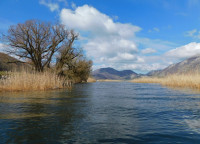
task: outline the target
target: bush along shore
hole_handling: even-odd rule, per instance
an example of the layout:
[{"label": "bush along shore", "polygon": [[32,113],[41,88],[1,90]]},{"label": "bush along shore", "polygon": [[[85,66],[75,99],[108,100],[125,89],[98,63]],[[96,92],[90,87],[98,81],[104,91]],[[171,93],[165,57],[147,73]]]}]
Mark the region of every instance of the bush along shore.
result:
[{"label": "bush along shore", "polygon": [[181,74],[169,75],[165,77],[144,77],[132,80],[131,82],[140,83],[158,83],[164,86],[167,86],[175,88],[187,88],[196,89],[200,90],[200,74],[196,73],[197,74]]},{"label": "bush along shore", "polygon": [[[79,34],[73,31],[66,28],[66,26],[59,24],[52,24],[48,22],[44,22],[37,20],[29,20],[24,23],[20,23],[16,25],[11,26],[6,34],[3,35],[3,39],[8,46],[11,46],[7,50],[9,53],[21,58],[22,61],[12,58],[9,59],[13,62],[8,61],[4,66],[12,64],[16,66],[17,70],[14,71],[10,70],[1,68],[1,71],[13,71],[11,72],[1,72],[0,79],[0,91],[12,91],[35,90],[43,90],[63,88],[65,87],[70,88],[72,87],[72,83],[76,83],[87,82],[90,75],[92,65],[92,61],[85,58],[84,53],[81,49],[76,47]],[[26,70],[19,68],[19,65],[24,65]],[[6,57],[5,53],[3,56]]]}]

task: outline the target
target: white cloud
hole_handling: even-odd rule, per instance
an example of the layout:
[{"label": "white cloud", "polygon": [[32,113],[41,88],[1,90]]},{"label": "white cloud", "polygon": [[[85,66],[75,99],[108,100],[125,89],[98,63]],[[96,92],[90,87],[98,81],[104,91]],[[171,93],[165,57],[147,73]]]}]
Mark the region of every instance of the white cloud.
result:
[{"label": "white cloud", "polygon": [[81,30],[92,32],[94,34],[100,34],[104,35],[105,34],[122,36],[123,37],[128,37],[133,36],[135,32],[137,32],[141,30],[142,29],[137,26],[136,26],[129,24],[116,23],[108,16],[100,12],[96,9],[93,7],[86,5],[84,5],[80,7],[77,7],[74,11],[69,9],[62,9],[60,16],[61,18],[61,22],[71,28],[75,28]]},{"label": "white cloud", "polygon": [[140,64],[135,63],[137,64],[126,64],[121,67],[121,70],[128,69],[136,70],[140,70],[142,72],[156,70],[165,68],[165,65],[164,65],[160,63],[145,64],[144,62],[142,65]]},{"label": "white cloud", "polygon": [[[149,56],[143,56],[144,61],[145,62],[139,65],[137,63],[135,66],[141,70],[145,70],[146,68],[146,71],[161,69],[162,69],[172,64],[176,63],[193,56],[200,54],[200,43],[193,42],[186,45],[171,49],[164,53],[156,56],[151,55]],[[140,67],[141,65],[141,69]]]},{"label": "white cloud", "polygon": [[118,20],[120,18],[117,16],[112,16],[113,20]]},{"label": "white cloud", "polygon": [[160,32],[160,29],[156,27],[154,27],[154,28],[149,30],[148,32]]},{"label": "white cloud", "polygon": [[193,37],[197,31],[197,29],[192,29],[194,30],[187,31],[185,34],[185,36]]},{"label": "white cloud", "polygon": [[5,53],[8,48],[8,46],[2,43],[0,43],[0,52],[4,52]]},{"label": "white cloud", "polygon": [[68,6],[68,4],[67,0],[39,0],[39,4],[43,5],[49,8],[51,12],[58,11],[60,10],[60,6]]},{"label": "white cloud", "polygon": [[[129,60],[135,56],[132,56],[136,54],[138,50],[134,42],[117,37],[113,38],[115,39],[110,39],[106,37],[104,38],[100,38],[102,37],[98,38],[97,38],[89,40],[84,46],[84,48],[86,51],[88,56],[93,58],[95,61],[96,62],[107,62],[111,60],[114,62],[113,60],[117,61],[124,60]],[[124,56],[125,55],[127,56]]]},{"label": "white cloud", "polygon": [[44,5],[48,7],[52,12],[55,11],[59,10],[59,4],[57,3],[53,3],[50,1],[47,2],[46,0],[41,0],[38,2],[42,5]]},{"label": "white cloud", "polygon": [[71,4],[71,7],[74,9],[76,9],[76,5],[73,1]]},{"label": "white cloud", "polygon": [[166,57],[168,57],[176,59],[183,59],[191,57],[195,55],[196,55],[200,54],[200,43],[199,43],[194,42],[190,43],[186,45],[176,48],[171,50],[166,53],[165,54]]},{"label": "white cloud", "polygon": [[151,54],[157,52],[155,49],[151,48],[146,48],[147,49],[143,49],[141,52],[141,53],[146,54]]},{"label": "white cloud", "polygon": [[185,32],[185,36],[194,38],[195,39],[200,39],[200,31],[196,30],[198,29],[195,29]]},{"label": "white cloud", "polygon": [[[140,27],[127,23],[115,22],[111,17],[107,15],[102,13],[95,8],[87,5],[84,5],[79,7],[74,7],[74,10],[68,9],[62,9],[60,15],[60,19],[62,24],[66,25],[67,28],[78,30],[81,34],[82,46],[86,53],[89,58],[92,58],[94,65],[93,69],[104,67],[111,67],[115,68],[119,70],[126,69],[130,69],[142,72],[148,72],[146,71],[161,69],[183,58],[186,58],[192,56],[200,51],[200,47],[198,43],[191,43],[187,45],[179,47],[175,44],[167,41],[163,41],[158,39],[153,39],[138,37],[137,38],[136,33],[142,29]],[[156,32],[160,32],[158,28],[151,29]],[[140,51],[138,47],[147,48]],[[152,55],[153,53],[160,54],[160,55]],[[150,55],[145,55],[146,54],[152,54]]]},{"label": "white cloud", "polygon": [[93,7],[87,5],[83,5],[85,6],[78,7],[74,10],[66,9],[62,9],[60,16],[61,22],[67,26],[68,28],[75,29],[80,31],[89,32],[89,37],[87,37],[87,42],[83,44],[83,48],[86,52],[88,57],[92,58],[95,63],[107,64],[122,63],[126,61],[133,61],[137,60],[136,55],[138,49],[136,43],[131,39],[135,37],[135,33],[141,30],[140,27],[129,24],[123,24],[118,22],[114,22],[112,18],[100,12]]},{"label": "white cloud", "polygon": [[175,47],[179,46],[173,43],[168,41],[164,41],[159,39],[151,39],[147,38],[135,37],[134,39],[137,44],[138,45],[143,47],[144,48],[152,48],[158,52],[156,53],[163,53],[172,49],[177,48]]},{"label": "white cloud", "polygon": [[20,59],[21,58],[13,54],[9,54],[11,53],[9,51],[13,50],[10,46],[2,43],[0,43],[0,52],[7,54],[11,55],[10,56],[22,61],[24,60]]},{"label": "white cloud", "polygon": [[1,44],[0,42],[0,52],[2,52],[3,46],[2,42]]},{"label": "white cloud", "polygon": [[[151,55],[147,56],[138,56],[139,58],[143,58],[143,62],[141,63],[127,64],[127,67],[131,67],[137,70],[143,71],[147,71],[161,69],[165,68],[170,65],[174,63],[176,63],[188,58],[189,58],[193,56],[198,55],[200,54],[200,43],[193,42],[176,48],[171,49],[164,53],[156,56]],[[128,66],[129,65],[131,66]]]}]

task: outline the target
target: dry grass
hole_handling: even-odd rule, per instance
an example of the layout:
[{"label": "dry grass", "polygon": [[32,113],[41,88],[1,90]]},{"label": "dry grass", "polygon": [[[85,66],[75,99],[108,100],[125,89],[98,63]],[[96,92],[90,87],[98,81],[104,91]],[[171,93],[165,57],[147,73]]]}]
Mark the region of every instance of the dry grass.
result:
[{"label": "dry grass", "polygon": [[195,74],[185,75],[181,74],[183,75],[170,75],[162,78],[152,77],[143,77],[138,79],[132,80],[132,82],[141,83],[158,83],[165,86],[174,87],[174,88],[177,87],[186,88],[199,89],[200,91],[200,74]]},{"label": "dry grass", "polygon": [[95,81],[97,80],[91,77],[89,77],[87,81],[89,83],[97,82]]},{"label": "dry grass", "polygon": [[105,79],[101,79],[96,81],[103,82],[120,82],[124,80],[117,80]]},{"label": "dry grass", "polygon": [[55,73],[47,72],[42,73],[32,72],[22,71],[20,72],[9,72],[5,78],[0,79],[0,91],[22,91],[37,90],[41,90],[56,89],[63,88],[63,83],[65,83],[65,80],[62,78],[58,77]]}]

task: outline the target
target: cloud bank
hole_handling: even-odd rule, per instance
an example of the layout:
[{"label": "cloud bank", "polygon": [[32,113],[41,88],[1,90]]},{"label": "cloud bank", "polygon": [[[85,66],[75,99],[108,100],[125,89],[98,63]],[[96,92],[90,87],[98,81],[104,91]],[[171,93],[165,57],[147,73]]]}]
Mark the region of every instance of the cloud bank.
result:
[{"label": "cloud bank", "polygon": [[[145,72],[152,70],[160,69],[164,68],[170,64],[192,56],[196,54],[200,53],[200,44],[195,42],[182,46],[178,47],[173,43],[167,41],[163,41],[158,39],[151,39],[143,37],[137,37],[137,33],[143,29],[141,27],[128,23],[115,22],[112,18],[93,7],[88,5],[82,5],[84,6],[74,7],[74,10],[63,8],[60,13],[60,19],[62,24],[66,25],[67,28],[78,30],[81,34],[81,40],[84,41],[82,44],[83,49],[85,50],[88,57],[94,61],[94,69],[102,67],[106,67],[110,66],[119,69],[130,69]],[[197,31],[191,31],[188,35],[192,35]],[[153,30],[159,32],[158,27]]]},{"label": "cloud bank", "polygon": [[[111,67],[115,68],[119,70],[126,69],[130,69],[134,70],[138,72],[147,72],[153,70],[165,68],[168,65],[190,57],[197,54],[200,54],[200,43],[193,42],[182,46],[178,46],[177,44],[171,42],[158,39],[152,39],[145,37],[139,37],[138,34],[142,31],[142,27],[129,23],[124,23],[118,22],[118,17],[110,16],[101,12],[94,7],[86,4],[82,6],[78,6],[73,2],[71,2],[71,5],[68,5],[67,0],[39,0],[39,3],[49,8],[50,11],[59,13],[60,21],[63,24],[68,28],[73,29],[80,33],[79,43],[85,52],[88,58],[93,60],[94,64],[93,69],[104,67]],[[190,30],[192,31],[185,32],[185,36],[192,37],[196,39],[200,38],[200,32],[196,29]],[[145,32],[152,33],[158,33],[161,31],[159,27],[155,27]],[[190,3],[192,5],[196,0]],[[0,49],[2,47],[0,43]]]},{"label": "cloud bank", "polygon": [[165,57],[171,58],[182,59],[188,58],[193,56],[196,55],[200,54],[200,43],[192,42],[190,43],[185,45],[171,50],[165,53]]},{"label": "cloud bank", "polygon": [[122,63],[128,61],[137,61],[138,59],[137,54],[139,50],[138,49],[136,44],[133,39],[135,37],[135,33],[140,31],[142,29],[139,27],[128,23],[124,24],[118,22],[114,22],[112,18],[100,12],[93,7],[86,5],[81,7],[77,7],[74,11],[69,9],[62,9],[60,16],[62,24],[66,25],[69,28],[76,29],[82,32],[89,32],[86,38],[87,42],[82,45],[87,54],[87,56],[93,59],[94,63],[99,64],[107,64]]}]

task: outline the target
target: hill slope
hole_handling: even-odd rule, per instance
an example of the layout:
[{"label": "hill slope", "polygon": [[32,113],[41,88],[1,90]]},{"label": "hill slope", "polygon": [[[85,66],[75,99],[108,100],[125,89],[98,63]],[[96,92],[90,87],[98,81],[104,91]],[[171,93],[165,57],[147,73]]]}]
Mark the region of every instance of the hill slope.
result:
[{"label": "hill slope", "polygon": [[150,72],[146,75],[153,76],[160,76],[160,77],[173,74],[185,74],[189,73],[189,74],[193,73],[200,72],[200,55],[196,55],[198,56],[194,56],[178,63],[177,64],[173,64],[162,70],[159,70],[154,72]]},{"label": "hill slope", "polygon": [[9,71],[15,69],[17,70],[18,69],[21,67],[25,67],[27,65],[23,63],[15,58],[12,57],[4,53],[0,53],[0,71]]},{"label": "hill slope", "polygon": [[104,79],[119,80],[128,80],[138,76],[138,74],[130,70],[128,70],[118,71],[112,68],[108,67],[109,68],[103,68],[96,70],[92,73],[92,76],[96,79]]}]

